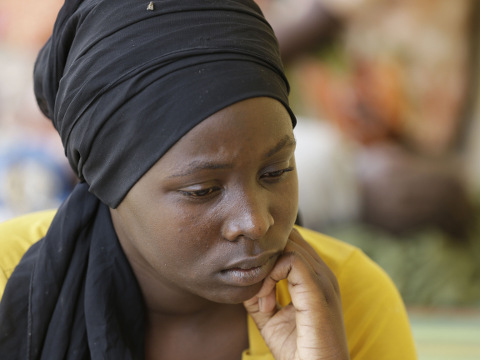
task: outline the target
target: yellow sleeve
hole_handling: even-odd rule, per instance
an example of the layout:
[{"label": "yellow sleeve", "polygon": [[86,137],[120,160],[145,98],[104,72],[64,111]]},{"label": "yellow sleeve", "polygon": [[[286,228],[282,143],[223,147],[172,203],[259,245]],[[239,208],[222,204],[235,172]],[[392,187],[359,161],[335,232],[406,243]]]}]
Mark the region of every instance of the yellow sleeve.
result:
[{"label": "yellow sleeve", "polygon": [[386,360],[410,360],[417,359],[416,351],[407,314],[402,299],[390,278],[360,250],[353,253],[340,274],[338,274],[344,311],[344,318],[351,358],[357,360],[381,359]]},{"label": "yellow sleeve", "polygon": [[0,224],[0,300],[2,296],[4,289],[9,278],[24,254],[32,244],[44,237],[56,212],[55,210],[48,210],[25,215],[5,222]]},{"label": "yellow sleeve", "polygon": [[[416,351],[405,307],[396,287],[386,273],[359,249],[330,237],[299,227],[300,232],[326,263],[336,276],[340,287],[346,332],[350,355],[352,360],[370,360],[374,359],[391,360],[413,360],[417,359]],[[249,318],[249,331],[250,347],[244,354],[242,360],[262,360],[273,359],[258,330]],[[280,281],[277,286],[277,301],[284,306],[290,302],[286,281]]]},{"label": "yellow sleeve", "polygon": [[403,301],[397,289],[387,274],[358,248],[321,234],[305,229],[299,229],[304,237],[320,255],[337,277],[340,288],[347,339],[352,360],[369,360],[373,359],[392,360],[412,360],[417,359],[416,351],[408,317]]}]

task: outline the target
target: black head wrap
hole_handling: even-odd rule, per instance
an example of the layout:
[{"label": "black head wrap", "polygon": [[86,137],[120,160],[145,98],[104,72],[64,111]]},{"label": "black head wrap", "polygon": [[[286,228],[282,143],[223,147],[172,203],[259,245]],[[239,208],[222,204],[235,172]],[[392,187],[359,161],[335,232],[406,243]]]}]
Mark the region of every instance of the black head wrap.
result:
[{"label": "black head wrap", "polygon": [[289,112],[295,126],[295,118],[288,105],[288,83],[284,75],[277,42],[272,30],[253,1],[245,0],[165,0],[149,2],[126,0],[105,1],[95,0],[67,0],[59,15],[52,35],[38,57],[35,69],[35,93],[41,109],[53,122],[61,137],[70,164],[80,179],[89,184],[89,190],[110,207],[115,208],[138,180],[172,145],[197,124],[214,113],[238,101],[257,96],[271,97],[281,102]]}]

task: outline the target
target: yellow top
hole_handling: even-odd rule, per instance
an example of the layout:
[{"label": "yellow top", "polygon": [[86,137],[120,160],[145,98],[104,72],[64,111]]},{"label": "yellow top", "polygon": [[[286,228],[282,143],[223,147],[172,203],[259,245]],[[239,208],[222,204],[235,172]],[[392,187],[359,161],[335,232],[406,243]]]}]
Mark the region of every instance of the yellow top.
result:
[{"label": "yellow top", "polygon": [[[299,228],[300,232],[319,254],[336,276],[340,286],[348,344],[352,360],[406,360],[417,359],[414,343],[404,305],[397,290],[388,276],[359,249],[347,244],[307,229]],[[26,250],[35,242],[45,235],[56,211],[52,210],[30,214],[0,224],[0,300],[7,281]],[[250,348],[243,353],[243,360],[274,360],[253,321],[250,317],[248,321]],[[286,306],[290,301],[286,283],[281,281],[277,287],[277,296],[279,303]]]}]

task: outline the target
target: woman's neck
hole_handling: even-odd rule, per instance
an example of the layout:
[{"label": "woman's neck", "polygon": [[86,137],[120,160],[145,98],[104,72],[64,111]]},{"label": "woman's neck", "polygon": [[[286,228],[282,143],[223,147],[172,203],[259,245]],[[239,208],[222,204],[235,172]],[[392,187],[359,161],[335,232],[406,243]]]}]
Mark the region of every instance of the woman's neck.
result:
[{"label": "woman's neck", "polygon": [[231,359],[240,359],[243,351],[249,347],[247,318],[246,311],[242,304],[216,304],[216,306],[200,306],[181,307],[181,312],[171,312],[172,306],[169,312],[147,309],[147,316],[145,345],[146,359],[169,359],[174,358],[180,360],[184,359],[193,360],[208,359],[212,360]]}]

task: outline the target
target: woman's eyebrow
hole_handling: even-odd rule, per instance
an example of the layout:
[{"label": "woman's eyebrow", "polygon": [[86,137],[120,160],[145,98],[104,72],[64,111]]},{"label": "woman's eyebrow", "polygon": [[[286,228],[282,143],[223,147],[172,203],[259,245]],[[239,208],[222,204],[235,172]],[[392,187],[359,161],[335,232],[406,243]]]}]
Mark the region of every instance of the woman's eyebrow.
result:
[{"label": "woman's eyebrow", "polygon": [[212,162],[199,160],[196,160],[191,162],[185,167],[184,171],[180,170],[180,172],[172,175],[168,176],[168,178],[174,178],[187,176],[199,171],[204,170],[230,169],[234,167],[232,164]]},{"label": "woman's eyebrow", "polygon": [[287,134],[273,147],[269,150],[265,152],[264,157],[264,158],[268,158],[274,155],[283,149],[283,148],[295,146],[296,144],[295,138],[292,136]]}]

